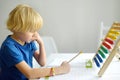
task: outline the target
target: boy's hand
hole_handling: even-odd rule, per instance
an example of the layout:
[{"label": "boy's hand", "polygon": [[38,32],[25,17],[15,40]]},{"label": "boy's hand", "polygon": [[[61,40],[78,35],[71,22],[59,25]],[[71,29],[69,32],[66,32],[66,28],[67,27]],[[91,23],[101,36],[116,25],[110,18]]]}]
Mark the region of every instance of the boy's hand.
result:
[{"label": "boy's hand", "polygon": [[61,66],[63,70],[63,72],[64,70],[66,74],[67,73],[70,71],[70,64],[68,62],[64,61],[65,62],[62,62]]},{"label": "boy's hand", "polygon": [[39,44],[43,43],[43,41],[38,32],[35,32],[32,38],[32,40],[36,40]]}]

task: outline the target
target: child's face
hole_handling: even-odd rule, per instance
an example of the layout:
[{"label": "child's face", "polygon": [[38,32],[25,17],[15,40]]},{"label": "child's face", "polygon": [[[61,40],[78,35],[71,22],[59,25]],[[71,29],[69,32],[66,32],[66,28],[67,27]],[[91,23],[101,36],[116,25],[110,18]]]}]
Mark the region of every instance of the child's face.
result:
[{"label": "child's face", "polygon": [[28,42],[32,41],[32,40],[34,33],[30,32],[24,32],[26,33],[19,32],[19,35],[18,36],[20,40],[24,42]]}]

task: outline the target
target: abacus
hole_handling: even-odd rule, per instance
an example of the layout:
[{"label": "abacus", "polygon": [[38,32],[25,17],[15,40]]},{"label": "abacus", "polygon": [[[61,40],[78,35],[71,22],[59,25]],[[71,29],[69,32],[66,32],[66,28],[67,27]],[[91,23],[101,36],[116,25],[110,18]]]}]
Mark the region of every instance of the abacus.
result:
[{"label": "abacus", "polygon": [[105,37],[102,41],[102,42],[99,47],[97,51],[92,60],[96,65],[99,69],[100,68],[98,72],[98,76],[102,76],[107,68],[108,68],[109,65],[113,59],[117,52],[117,49],[120,45],[120,23],[116,22],[114,22],[108,32]]}]

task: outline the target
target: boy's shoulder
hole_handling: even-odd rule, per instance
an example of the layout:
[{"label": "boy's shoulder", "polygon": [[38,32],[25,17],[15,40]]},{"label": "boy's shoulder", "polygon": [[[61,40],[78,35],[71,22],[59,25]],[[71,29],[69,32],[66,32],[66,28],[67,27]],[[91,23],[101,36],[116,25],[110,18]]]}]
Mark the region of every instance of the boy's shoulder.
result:
[{"label": "boy's shoulder", "polygon": [[9,34],[4,41],[3,44],[4,45],[14,45],[15,43],[15,42],[10,36]]},{"label": "boy's shoulder", "polygon": [[13,40],[9,38],[12,38],[9,36],[7,36],[5,40],[3,42],[0,48],[0,52],[1,54],[4,50],[8,48],[13,49],[14,46],[13,45],[15,44]]}]

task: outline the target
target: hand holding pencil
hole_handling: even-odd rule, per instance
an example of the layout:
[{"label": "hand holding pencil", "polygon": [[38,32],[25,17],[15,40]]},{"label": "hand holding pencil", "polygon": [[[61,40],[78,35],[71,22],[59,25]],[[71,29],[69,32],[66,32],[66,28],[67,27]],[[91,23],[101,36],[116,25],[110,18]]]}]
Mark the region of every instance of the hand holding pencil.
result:
[{"label": "hand holding pencil", "polygon": [[72,61],[82,53],[82,51],[80,51],[80,52],[68,61],[63,61],[61,65],[59,66],[61,67],[57,67],[61,69],[56,69],[54,70],[59,72],[57,74],[61,73],[60,74],[68,73],[70,71],[70,67],[71,68],[69,63]]}]

